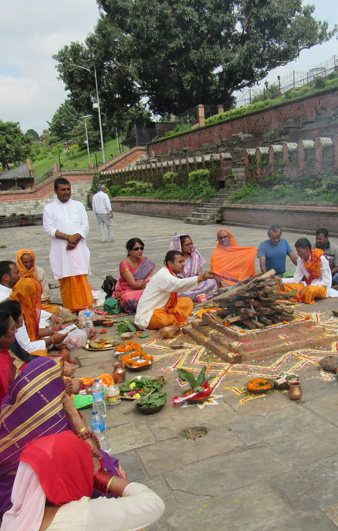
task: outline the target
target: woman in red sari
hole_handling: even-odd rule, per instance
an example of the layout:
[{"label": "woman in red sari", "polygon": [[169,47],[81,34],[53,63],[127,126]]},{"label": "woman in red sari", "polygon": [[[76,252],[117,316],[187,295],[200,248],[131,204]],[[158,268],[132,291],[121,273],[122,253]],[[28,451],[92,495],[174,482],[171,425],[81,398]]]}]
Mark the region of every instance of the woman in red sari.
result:
[{"label": "woman in red sari", "polygon": [[139,301],[148,282],[156,271],[156,265],[143,255],[144,245],[143,241],[138,238],[133,238],[127,241],[126,247],[128,254],[127,258],[121,261],[120,266],[120,273],[121,277],[117,283],[113,296],[120,299],[120,304],[123,311],[129,314],[135,312]]}]

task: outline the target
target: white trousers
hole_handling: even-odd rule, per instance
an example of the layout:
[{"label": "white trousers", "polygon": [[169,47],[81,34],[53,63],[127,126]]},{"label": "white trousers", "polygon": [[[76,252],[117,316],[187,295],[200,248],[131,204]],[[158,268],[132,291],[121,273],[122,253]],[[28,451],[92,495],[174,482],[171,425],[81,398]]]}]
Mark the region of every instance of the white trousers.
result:
[{"label": "white trousers", "polygon": [[110,214],[98,213],[96,214],[99,230],[101,242],[105,241],[105,236],[104,225],[106,225],[108,229],[108,241],[112,241],[113,239],[113,221],[111,217],[110,219]]}]

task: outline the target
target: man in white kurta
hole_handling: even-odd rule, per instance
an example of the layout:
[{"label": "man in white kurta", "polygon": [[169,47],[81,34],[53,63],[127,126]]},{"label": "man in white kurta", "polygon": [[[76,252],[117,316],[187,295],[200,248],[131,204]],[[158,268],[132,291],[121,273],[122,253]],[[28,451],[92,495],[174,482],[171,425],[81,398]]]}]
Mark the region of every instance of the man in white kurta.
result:
[{"label": "man in white kurta", "polygon": [[134,323],[142,328],[157,329],[166,326],[179,326],[185,323],[187,318],[191,313],[193,306],[193,301],[188,297],[183,297],[177,298],[177,292],[181,292],[191,290],[197,288],[198,283],[213,277],[212,273],[207,271],[202,275],[186,278],[179,278],[175,276],[183,271],[185,264],[185,260],[182,253],[178,251],[168,251],[165,260],[165,266],[149,280],[138,304]]},{"label": "man in white kurta", "polygon": [[101,242],[106,244],[104,229],[104,225],[106,225],[108,230],[108,241],[110,242],[114,241],[113,236],[113,214],[110,200],[108,194],[104,192],[106,188],[104,184],[99,186],[99,191],[93,196],[92,203],[92,209],[96,216],[98,224]]},{"label": "man in white kurta", "polygon": [[82,203],[71,199],[71,185],[65,178],[58,178],[54,183],[54,190],[57,195],[57,199],[45,206],[43,214],[43,224],[46,234],[51,237],[50,262],[54,278],[59,280],[63,306],[74,312],[93,306],[93,298],[87,277],[90,272],[90,253],[85,239],[89,231],[88,216]]}]

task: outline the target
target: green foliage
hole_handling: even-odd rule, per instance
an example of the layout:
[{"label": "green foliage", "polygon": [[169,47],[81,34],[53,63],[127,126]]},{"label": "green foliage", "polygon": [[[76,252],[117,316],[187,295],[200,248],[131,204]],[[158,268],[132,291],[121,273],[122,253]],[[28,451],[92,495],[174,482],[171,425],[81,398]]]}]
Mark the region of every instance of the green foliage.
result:
[{"label": "green foliage", "polygon": [[159,392],[151,394],[147,397],[143,398],[138,404],[139,407],[144,408],[149,408],[161,406],[165,404],[167,400],[167,393],[157,393]]},{"label": "green foliage", "polygon": [[326,85],[325,80],[321,78],[317,78],[315,81],[315,88],[320,89],[324,88]]},{"label": "green foliage", "polygon": [[253,84],[264,77],[273,68],[287,63],[297,57],[302,49],[324,42],[332,36],[326,22],[316,21],[313,17],[314,6],[303,6],[299,0],[290,0],[276,4],[276,0],[267,0],[258,3],[251,0],[230,0],[226,3],[215,0],[183,0],[179,2],[151,0],[98,0],[101,16],[94,32],[88,36],[83,44],[73,42],[59,51],[55,58],[58,62],[58,71],[71,95],[72,102],[79,111],[91,112],[92,97],[96,97],[93,74],[74,65],[80,65],[92,70],[96,64],[100,97],[108,121],[117,121],[129,107],[139,103],[143,97],[147,97],[149,107],[155,114],[166,115],[171,112],[177,114],[201,103],[222,103],[228,108],[231,104],[233,91]]},{"label": "green foliage", "polygon": [[177,184],[178,174],[174,172],[166,172],[162,177],[165,189],[168,192],[174,192],[178,190]]},{"label": "green foliage", "polygon": [[197,170],[189,173],[188,180],[189,184],[189,188],[193,189],[197,192],[201,193],[202,191],[210,186],[210,171],[206,169],[202,170]]},{"label": "green foliage", "polygon": [[[47,122],[49,126],[51,136],[53,141],[62,142],[69,141],[72,137],[71,133],[76,126],[78,122],[80,116],[80,112],[76,110],[71,101],[68,98],[65,102],[60,105],[55,113],[52,118],[51,122]],[[51,140],[49,138],[49,143]]]},{"label": "green foliage", "polygon": [[120,385],[120,391],[123,393],[127,393],[130,391],[138,391],[143,397],[147,394],[152,391],[160,391],[164,383],[163,379],[158,381],[150,379],[147,377],[142,377],[140,378],[136,378],[129,380],[127,380]]},{"label": "green foliage", "polygon": [[91,186],[90,190],[95,193],[98,191],[99,183],[100,185],[101,174],[99,171],[95,171],[93,174],[92,186]]},{"label": "green foliage", "polygon": [[279,98],[281,96],[279,88],[279,86],[275,84],[273,84],[268,86],[268,89],[265,89],[261,92],[253,97],[252,102],[253,103],[267,99],[272,100]]},{"label": "green foliage", "polygon": [[[78,145],[80,149],[87,149],[86,138],[86,134],[85,121],[83,118],[81,121],[77,120],[76,124],[71,131],[70,135],[70,139]],[[93,122],[93,118],[91,117],[86,119],[88,140],[90,149],[98,149],[100,145],[100,137],[99,128]]]},{"label": "green foliage", "polygon": [[165,133],[165,137],[170,137],[185,133],[193,129],[191,124],[178,124],[174,129]]},{"label": "green foliage", "polygon": [[18,122],[4,122],[0,119],[0,163],[4,171],[9,170],[9,164],[18,164],[24,161],[31,154],[31,137],[23,134],[21,130]]},{"label": "green foliage", "polygon": [[124,320],[126,321],[121,321],[118,326],[118,334],[122,335],[121,334],[126,332],[129,331],[136,333],[137,331],[137,330],[134,324],[129,320]]},{"label": "green foliage", "polygon": [[39,139],[40,138],[38,133],[33,129],[29,129],[28,131],[27,129],[26,135],[32,138],[32,140],[38,141]]},{"label": "green foliage", "polygon": [[122,193],[122,186],[120,185],[111,185],[109,189],[109,193],[111,197],[113,197],[120,196]]},{"label": "green foliage", "polygon": [[191,371],[188,371],[184,369],[177,369],[178,375],[181,379],[187,381],[194,392],[203,392],[204,390],[202,386],[205,383],[210,379],[212,378],[212,376],[208,377],[205,376],[206,372],[206,366],[203,366],[197,378],[198,379],[196,379]]}]

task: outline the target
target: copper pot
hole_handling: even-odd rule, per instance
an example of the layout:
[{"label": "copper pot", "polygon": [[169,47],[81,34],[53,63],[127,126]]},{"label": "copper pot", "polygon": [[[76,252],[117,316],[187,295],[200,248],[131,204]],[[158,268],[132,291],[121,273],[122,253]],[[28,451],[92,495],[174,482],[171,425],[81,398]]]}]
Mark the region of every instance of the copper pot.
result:
[{"label": "copper pot", "polygon": [[123,383],[126,379],[126,370],[122,362],[115,362],[113,365],[114,369],[113,376],[114,382],[118,384]]},{"label": "copper pot", "polygon": [[300,400],[300,399],[302,395],[302,390],[299,381],[290,381],[289,386],[289,398],[292,400]]}]

